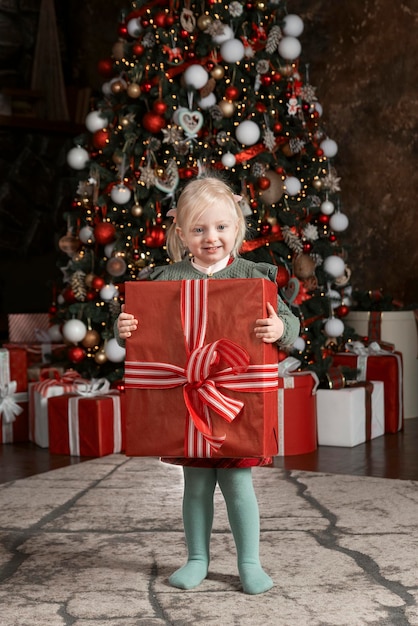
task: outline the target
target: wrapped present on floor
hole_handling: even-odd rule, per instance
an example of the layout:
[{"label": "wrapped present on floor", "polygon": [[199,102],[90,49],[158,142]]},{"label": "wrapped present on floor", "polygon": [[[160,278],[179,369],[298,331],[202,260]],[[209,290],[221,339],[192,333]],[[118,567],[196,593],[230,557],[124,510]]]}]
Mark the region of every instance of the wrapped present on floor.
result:
[{"label": "wrapped present on floor", "polygon": [[29,313],[25,314],[8,314],[8,332],[9,342],[14,343],[35,343],[40,341],[39,336],[41,334],[47,334],[49,326],[49,317],[48,313]]},{"label": "wrapped present on floor", "polygon": [[[127,408],[127,454],[132,456],[197,457],[262,457],[278,454],[277,413],[278,394],[277,347],[256,339],[253,330],[255,320],[267,316],[266,302],[277,303],[277,287],[266,279],[226,279],[144,282],[127,282],[126,287],[126,308],[142,321],[140,329],[127,340],[125,371],[125,381]],[[238,301],[245,304],[236,315]]]},{"label": "wrapped present on floor", "polygon": [[47,364],[37,363],[32,365],[28,366],[27,373],[28,379],[28,383],[34,382],[38,382],[47,378],[55,379],[57,374],[62,377],[66,370],[66,367],[58,364]]},{"label": "wrapped present on floor", "polygon": [[99,457],[124,451],[124,442],[125,424],[124,395],[116,390],[110,390],[109,382],[103,378],[98,380],[75,382],[76,393],[66,394],[48,399],[49,448],[52,454],[61,454],[88,457]]},{"label": "wrapped present on floor", "polygon": [[321,445],[347,447],[353,447],[384,434],[384,383],[380,381],[365,381],[354,383],[344,388],[335,390],[331,389],[317,389],[317,398],[318,443]]},{"label": "wrapped present on floor", "polygon": [[288,357],[279,364],[279,383],[278,422],[279,444],[278,456],[300,455],[315,451],[317,447],[317,427],[316,390],[319,382],[315,373],[307,371],[299,372],[294,371],[300,366],[300,361],[292,357]]},{"label": "wrapped present on floor", "polygon": [[333,364],[358,370],[357,381],[372,380],[384,382],[385,426],[385,433],[394,433],[402,429],[404,416],[403,403],[403,365],[401,353],[382,349],[377,342],[373,342],[367,347],[360,342],[353,342],[345,344],[348,352],[338,353],[333,356]]},{"label": "wrapped present on floor", "polygon": [[[74,392],[75,388],[75,381],[80,379],[79,374],[73,370],[69,370],[62,375],[55,369],[53,378],[45,375],[43,379],[37,382],[29,382],[29,440],[46,449],[49,445],[48,418],[48,399],[68,393]],[[48,376],[52,373],[49,369]]]},{"label": "wrapped present on floor", "polygon": [[25,351],[17,348],[9,350],[2,348],[0,354],[0,443],[9,443],[24,442],[28,441],[28,410],[27,357]]},{"label": "wrapped present on floor", "polygon": [[5,348],[20,348],[26,350],[27,356],[28,367],[36,366],[48,365],[52,363],[65,360],[68,350],[68,346],[61,343],[53,343],[47,340],[47,335],[40,337],[43,341],[33,342],[7,342],[3,344]]}]

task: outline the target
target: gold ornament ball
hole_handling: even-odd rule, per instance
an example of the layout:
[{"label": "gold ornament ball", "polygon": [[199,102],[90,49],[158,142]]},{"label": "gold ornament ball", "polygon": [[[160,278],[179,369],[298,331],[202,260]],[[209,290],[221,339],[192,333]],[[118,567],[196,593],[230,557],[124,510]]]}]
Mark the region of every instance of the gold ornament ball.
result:
[{"label": "gold ornament ball", "polygon": [[124,45],[123,41],[118,41],[113,45],[112,49],[112,53],[115,59],[117,60],[121,60],[124,56]]},{"label": "gold ornament ball", "polygon": [[204,31],[209,27],[212,22],[212,18],[208,15],[203,14],[199,17],[197,21],[197,25],[200,30]]},{"label": "gold ornament ball", "polygon": [[140,204],[136,202],[132,207],[131,209],[131,213],[134,217],[138,217],[142,216],[143,212],[143,208]]},{"label": "gold ornament ball", "polygon": [[136,83],[130,83],[127,89],[127,93],[129,97],[134,98],[138,98],[141,94],[141,90],[140,86]]},{"label": "gold ornament ball", "polygon": [[315,178],[312,184],[314,188],[318,191],[321,190],[322,186],[322,180],[318,178]]},{"label": "gold ornament ball", "polygon": [[88,288],[91,288],[92,286],[92,282],[95,277],[96,276],[92,273],[90,273],[86,275],[85,279],[85,283]]},{"label": "gold ornament ball", "polygon": [[67,233],[65,236],[61,237],[58,243],[60,250],[67,254],[69,257],[73,257],[80,245],[80,241],[78,237],[76,237],[70,233]]},{"label": "gold ornament ball", "polygon": [[118,152],[115,152],[112,156],[112,160],[114,164],[118,165],[122,164],[123,160],[123,156],[122,153]]},{"label": "gold ornament ball", "polygon": [[256,2],[256,6],[257,10],[264,11],[266,8],[266,4],[263,0],[259,0]]},{"label": "gold ornament ball", "polygon": [[225,72],[225,71],[223,67],[219,65],[215,65],[211,72],[211,76],[216,80],[220,80],[223,79]]},{"label": "gold ornament ball", "polygon": [[98,332],[94,330],[88,330],[84,338],[81,343],[84,347],[89,348],[94,348],[94,347],[99,345],[100,341],[100,336]]},{"label": "gold ornament ball", "polygon": [[221,100],[218,104],[219,107],[222,113],[223,117],[228,118],[232,117],[234,114],[235,110],[235,106],[233,102],[226,100]]},{"label": "gold ornament ball", "polygon": [[111,84],[111,89],[112,93],[116,95],[119,94],[124,91],[124,85],[122,82],[122,81],[117,80]]},{"label": "gold ornament ball", "polygon": [[106,356],[104,348],[100,348],[96,353],[94,357],[94,361],[98,364],[101,365],[107,362],[107,356]]}]

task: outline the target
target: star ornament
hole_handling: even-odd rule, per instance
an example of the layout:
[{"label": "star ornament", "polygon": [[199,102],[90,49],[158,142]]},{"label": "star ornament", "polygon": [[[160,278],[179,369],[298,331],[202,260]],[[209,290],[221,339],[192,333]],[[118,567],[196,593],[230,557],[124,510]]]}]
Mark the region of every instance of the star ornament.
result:
[{"label": "star ornament", "polygon": [[340,182],[342,177],[338,177],[335,170],[331,170],[328,174],[322,178],[323,187],[333,193],[341,191]]}]

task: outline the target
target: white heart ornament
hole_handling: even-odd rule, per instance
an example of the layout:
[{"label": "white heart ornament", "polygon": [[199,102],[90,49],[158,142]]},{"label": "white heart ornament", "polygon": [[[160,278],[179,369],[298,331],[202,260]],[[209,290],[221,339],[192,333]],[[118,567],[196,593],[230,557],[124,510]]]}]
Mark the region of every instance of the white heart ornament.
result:
[{"label": "white heart ornament", "polygon": [[179,114],[179,124],[183,129],[188,136],[191,137],[195,136],[199,131],[202,128],[204,119],[202,113],[198,111],[182,110]]}]

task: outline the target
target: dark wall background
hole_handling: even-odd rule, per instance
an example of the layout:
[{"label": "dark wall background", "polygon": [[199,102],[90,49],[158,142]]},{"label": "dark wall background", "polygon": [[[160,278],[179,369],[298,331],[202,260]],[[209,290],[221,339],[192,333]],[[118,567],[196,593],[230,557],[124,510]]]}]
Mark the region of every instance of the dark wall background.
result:
[{"label": "dark wall background", "polygon": [[[353,286],[362,290],[381,289],[408,305],[418,302],[418,246],[416,208],[418,178],[416,174],[418,122],[417,36],[418,1],[409,0],[396,3],[391,0],[309,0],[287,0],[288,13],[298,13],[305,21],[305,30],[302,36],[302,71],[308,62],[310,80],[324,109],[323,124],[329,136],[337,141],[340,150],[334,163],[341,178],[342,208],[351,221],[343,238],[348,254]],[[38,311],[48,309],[51,282],[54,275],[57,234],[65,234],[61,214],[66,202],[71,201],[65,157],[72,133],[51,134],[1,127],[0,132],[0,314],[15,311]],[[68,84],[99,89],[103,81],[96,72],[97,60],[108,56],[114,42],[119,12],[130,5],[120,0],[71,0],[56,3],[65,78]],[[14,27],[15,45],[14,50],[5,47],[0,23],[0,80],[24,82],[30,74],[30,47],[33,43],[40,0],[0,0],[0,16],[17,17],[9,12],[13,4],[19,11],[19,27]],[[4,201],[4,190],[27,152],[28,144],[39,169],[38,180],[28,179],[25,187],[20,181],[19,218],[15,215],[16,202]],[[10,246],[14,236],[27,244],[22,254]]]}]

